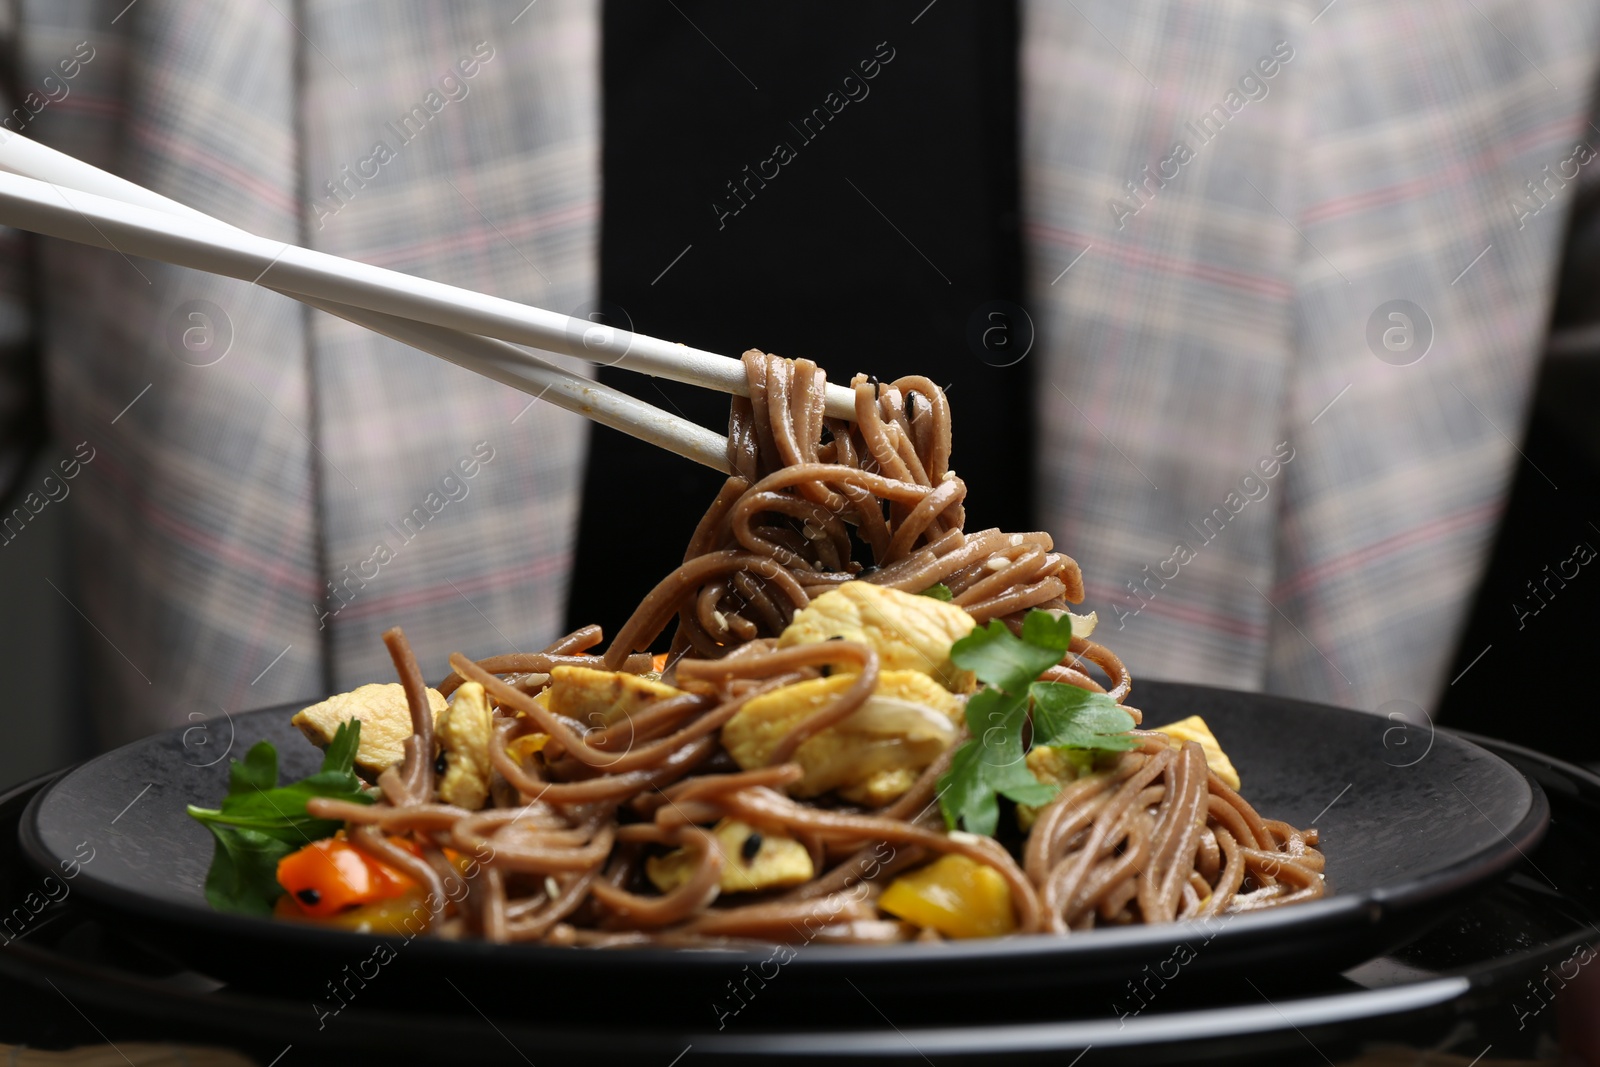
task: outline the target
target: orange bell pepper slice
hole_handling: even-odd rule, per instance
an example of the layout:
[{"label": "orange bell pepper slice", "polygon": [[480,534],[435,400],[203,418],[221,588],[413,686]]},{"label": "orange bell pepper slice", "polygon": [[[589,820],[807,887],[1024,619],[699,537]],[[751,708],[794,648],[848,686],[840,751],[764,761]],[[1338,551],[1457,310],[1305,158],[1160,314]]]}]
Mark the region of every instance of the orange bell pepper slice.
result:
[{"label": "orange bell pepper slice", "polygon": [[[321,919],[336,915],[350,908],[404,895],[416,887],[415,881],[404,873],[369,856],[340,836],[315,842],[281,859],[277,868],[277,879],[305,915]],[[397,837],[393,842],[402,847],[415,847]]]}]

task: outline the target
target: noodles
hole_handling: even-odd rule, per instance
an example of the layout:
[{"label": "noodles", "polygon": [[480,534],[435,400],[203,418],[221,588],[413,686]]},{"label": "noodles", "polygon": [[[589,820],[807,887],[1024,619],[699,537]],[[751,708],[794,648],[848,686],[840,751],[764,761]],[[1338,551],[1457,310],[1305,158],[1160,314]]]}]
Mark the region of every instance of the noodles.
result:
[{"label": "noodles", "polygon": [[[677,614],[680,627],[672,650],[712,657],[725,651],[728,641],[777,636],[794,611],[822,592],[854,577],[913,593],[942,582],[977,621],[1082,601],[1082,579],[1075,561],[1054,551],[1049,534],[961,533],[966,485],[950,471],[950,414],[943,393],[919,375],[876,387],[860,375],[853,382],[858,420],[854,425],[821,418],[823,378],[813,364],[750,352],[745,357],[752,398],[735,402],[729,431],[729,460],[735,470],[693,537],[685,563],[656,586],[617,636],[607,655],[608,666],[620,668],[627,653],[645,651]],[[866,544],[869,560],[858,563],[850,551],[851,531]]]},{"label": "noodles", "polygon": [[[956,637],[998,618],[1017,634],[1032,610],[1062,615],[1085,595],[1079,567],[1043,532],[964,531],[966,486],[951,468],[951,411],[941,390],[921,375],[884,383],[856,376],[854,423],[824,416],[824,377],[817,365],[750,351],[744,358],[750,396],[734,399],[727,442],[731,474],[690,538],[682,564],[653,587],[602,654],[599,628],[585,627],[541,650],[473,660],[456,653],[438,691],[456,699],[437,728],[414,656],[398,628],[384,634],[413,722],[402,759],[381,773],[378,803],[318,798],[306,803],[310,816],[343,822],[353,846],[426,889],[439,928],[492,941],[604,946],[739,944],[754,941],[886,942],[961,935],[879,909],[879,898],[896,878],[951,862],[999,887],[1007,930],[1064,934],[1106,925],[1189,919],[1291,904],[1324,892],[1316,833],[1264,818],[1221,778],[1201,744],[1135,729],[1133,749],[1089,758],[1038,811],[1022,835],[948,832],[938,813],[938,787],[968,735],[959,714],[966,692],[937,667]],[[913,623],[881,640],[862,618],[798,641],[796,613],[828,621],[848,591],[888,598],[934,590],[963,627],[931,644]],[[1087,638],[1075,616],[1070,646],[1041,677],[1124,702],[1133,687],[1128,670],[1110,650]],[[472,765],[488,777],[488,806],[478,811],[448,801],[449,768]],[[492,716],[469,746],[454,716],[468,704]],[[903,596],[918,611],[930,601]]]}]

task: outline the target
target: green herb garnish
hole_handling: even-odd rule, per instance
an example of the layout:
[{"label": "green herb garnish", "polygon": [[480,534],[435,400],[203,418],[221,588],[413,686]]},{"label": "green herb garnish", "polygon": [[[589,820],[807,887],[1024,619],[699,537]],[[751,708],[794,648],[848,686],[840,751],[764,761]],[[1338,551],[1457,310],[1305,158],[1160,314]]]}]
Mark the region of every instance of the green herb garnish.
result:
[{"label": "green herb garnish", "polygon": [[927,596],[945,602],[951,602],[954,596],[948,586],[942,583],[937,583],[922,591],[920,595]]},{"label": "green herb garnish", "polygon": [[1033,699],[1033,744],[1056,748],[1123,751],[1137,747],[1138,741],[1126,734],[1136,725],[1127,711],[1103,694],[1090,692],[1065,683],[1036,683],[1031,688]]},{"label": "green herb garnish", "polygon": [[278,756],[271,742],[260,741],[248,751],[243,761],[231,760],[229,789],[218,810],[187,806],[188,814],[206,826],[216,838],[216,848],[204,888],[208,902],[219,911],[267,916],[283,890],[276,880],[276,864],[283,857],[342,828],[342,822],[315,818],[306,811],[306,801],[313,797],[328,797],[360,803],[373,802],[352,769],[359,742],[360,721],[352,719],[338,727],[317,773],[289,785],[278,786]]},{"label": "green herb garnish", "polygon": [[961,824],[969,832],[992,836],[997,826],[1000,795],[1020,804],[1040,806],[1055,798],[1060,787],[1036,780],[1024,763],[1023,727],[1032,717],[1034,746],[1116,751],[1134,748],[1138,741],[1125,735],[1135,725],[1132,717],[1111,698],[1063,683],[1035,681],[1041,673],[1060,662],[1071,641],[1071,619],[1035,609],[1025,617],[1020,638],[997,619],[956,641],[950,655],[956,666],[973,671],[985,687],[970,697],[965,711],[970,739],[956,751],[950,768],[938,781],[941,810],[949,829]]}]

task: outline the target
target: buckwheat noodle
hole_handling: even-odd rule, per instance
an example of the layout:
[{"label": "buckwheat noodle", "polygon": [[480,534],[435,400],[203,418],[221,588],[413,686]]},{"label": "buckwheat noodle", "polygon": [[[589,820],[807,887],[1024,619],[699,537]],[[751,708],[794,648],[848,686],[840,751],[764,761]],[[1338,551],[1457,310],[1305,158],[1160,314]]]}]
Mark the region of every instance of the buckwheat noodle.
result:
[{"label": "buckwheat noodle", "polygon": [[[1064,609],[1085,595],[1078,565],[1041,532],[964,531],[965,485],[951,467],[951,413],[941,389],[921,375],[883,383],[856,376],[854,423],[824,415],[824,375],[815,363],[750,351],[744,357],[750,395],[733,400],[728,437],[730,476],[691,536],[682,564],[650,590],[602,655],[600,629],[586,626],[540,652],[473,660],[455,653],[441,693],[477,681],[495,707],[490,808],[475,812],[432,801],[432,716],[410,648],[398,627],[384,635],[408,697],[414,729],[404,761],[381,779],[383,798],[371,805],[313,799],[312,815],[346,821],[351,842],[442,896],[456,878],[455,912],[435,919],[441,936],[572,945],[725,945],[755,941],[884,942],[937,936],[882,917],[873,902],[895,873],[944,853],[962,855],[996,870],[1010,891],[1020,931],[1066,933],[1100,926],[1191,919],[1296,903],[1324,893],[1317,833],[1263,818],[1209,769],[1198,743],[1174,749],[1162,734],[1135,730],[1139,747],[1069,784],[1039,812],[1015,855],[995,839],[945,831],[934,792],[956,746],[925,769],[906,793],[879,810],[794,800],[783,791],[803,773],[790,758],[799,744],[860,708],[879,677],[878,654],[866,644],[843,640],[778,649],[776,640],[796,611],[829,590],[854,579],[916,594],[938,583],[980,624],[999,618],[1015,629],[1029,609]],[[564,718],[535,699],[562,664],[642,674],[653,669],[648,651],[674,622],[666,680],[684,691],[605,729]],[[718,732],[750,699],[781,686],[823,676],[835,664],[853,664],[858,678],[779,740],[770,766],[741,771],[721,749]],[[723,855],[705,827],[727,817],[801,842],[814,859],[816,877],[795,888],[728,899],[718,895]],[[1125,700],[1133,681],[1118,657],[1097,642],[1075,637],[1065,658],[1044,677]],[[684,879],[664,894],[644,881],[644,860],[663,846],[683,849]],[[549,737],[536,759],[519,756],[518,739],[535,732]],[[457,876],[445,849],[478,859]],[[386,839],[405,834],[420,847],[420,858]]]}]

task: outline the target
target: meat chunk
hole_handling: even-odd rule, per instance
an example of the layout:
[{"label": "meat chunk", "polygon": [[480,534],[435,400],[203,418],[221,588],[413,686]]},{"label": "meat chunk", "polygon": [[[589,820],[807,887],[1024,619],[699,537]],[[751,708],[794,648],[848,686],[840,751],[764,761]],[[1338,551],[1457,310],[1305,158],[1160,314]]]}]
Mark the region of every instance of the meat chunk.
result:
[{"label": "meat chunk", "polygon": [[[927,675],[915,670],[882,670],[873,696],[849,717],[809,738],[796,749],[794,759],[806,773],[789,791],[796,797],[810,797],[836,789],[846,799],[876,808],[902,795],[929,764],[947,749],[957,736],[964,703]],[[742,769],[767,766],[776,747],[799,723],[819,711],[856,681],[854,675],[837,674],[787,685],[752,699],[722,728],[722,743]]]},{"label": "meat chunk", "polygon": [[[789,887],[809,881],[815,872],[811,857],[803,845],[788,836],[762,832],[742,822],[725,818],[711,832],[724,859],[720,879],[720,891],[727,893],[748,892]],[[659,891],[668,892],[690,879],[695,859],[686,849],[678,849],[665,855],[646,860],[646,875]]]},{"label": "meat chunk", "polygon": [[972,692],[977,682],[971,672],[958,669],[949,659],[952,643],[974,630],[976,622],[963,608],[926,596],[917,595],[854,580],[821,595],[797,613],[779,638],[779,648],[840,638],[867,644],[878,653],[882,670],[912,670],[929,676],[954,693]]},{"label": "meat chunk", "polygon": [[594,727],[608,726],[660,700],[679,695],[684,691],[656,680],[634,674],[571,666],[557,666],[551,672],[548,705],[551,711]]},{"label": "meat chunk", "polygon": [[446,766],[437,788],[439,798],[444,802],[475,811],[483,807],[488,797],[492,769],[490,745],[493,729],[493,716],[483,686],[474,682],[465,682],[455,692],[449,705],[437,718],[435,735],[441,747]]},{"label": "meat chunk", "polygon": [[[361,721],[361,735],[354,765],[357,772],[370,781],[404,758],[403,744],[412,735],[412,724],[404,688],[398,683],[372,683],[330,698],[301,710],[290,720],[311,742],[321,748],[327,748],[340,724],[352,719]],[[447,705],[443,695],[429,687],[427,697],[436,721]]]}]

